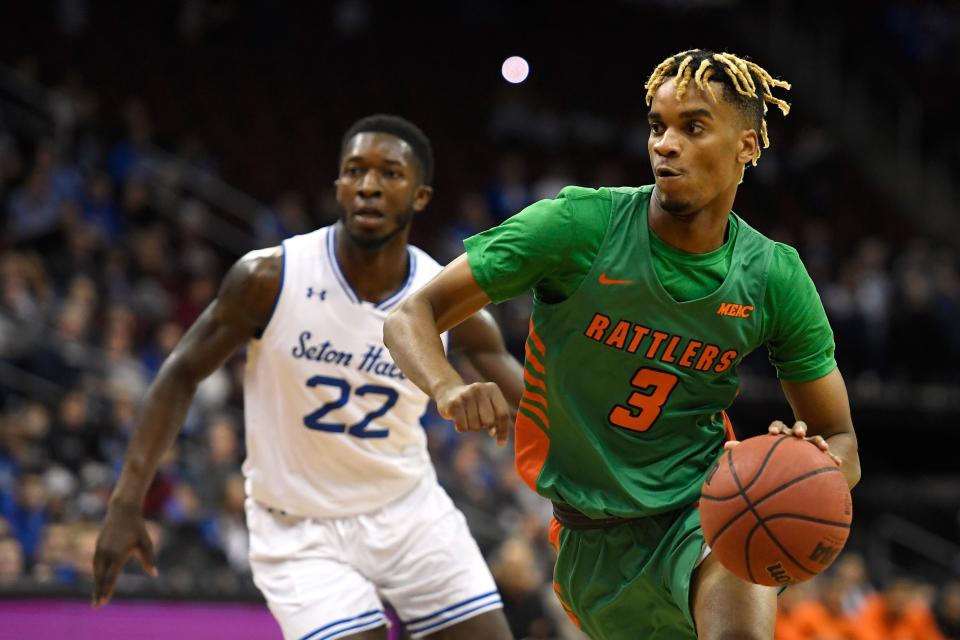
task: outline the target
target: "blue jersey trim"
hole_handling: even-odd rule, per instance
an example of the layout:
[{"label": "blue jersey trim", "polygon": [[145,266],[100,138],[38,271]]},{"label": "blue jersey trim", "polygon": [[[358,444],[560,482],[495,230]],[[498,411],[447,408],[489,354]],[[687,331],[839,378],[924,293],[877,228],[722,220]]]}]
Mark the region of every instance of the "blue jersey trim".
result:
[{"label": "blue jersey trim", "polygon": [[331,226],[327,234],[327,241],[328,257],[333,268],[334,275],[341,287],[355,305],[360,303],[359,297],[353,289],[345,275],[339,263],[335,248],[336,244],[335,240],[336,230],[336,226]]},{"label": "blue jersey trim", "polygon": [[380,302],[375,305],[375,307],[382,310],[386,310],[395,305],[401,300],[403,295],[411,286],[416,272],[417,262],[415,253],[408,247],[407,248],[409,265],[407,278],[401,287],[395,292]]}]

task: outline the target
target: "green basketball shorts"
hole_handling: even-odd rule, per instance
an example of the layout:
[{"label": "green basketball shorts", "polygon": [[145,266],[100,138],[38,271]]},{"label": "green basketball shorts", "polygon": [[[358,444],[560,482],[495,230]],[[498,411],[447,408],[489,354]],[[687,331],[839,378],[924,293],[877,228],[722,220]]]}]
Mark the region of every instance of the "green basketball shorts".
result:
[{"label": "green basketball shorts", "polygon": [[590,529],[562,527],[560,531],[558,555],[555,571],[555,590],[566,611],[593,640],[697,640],[689,600],[692,573],[701,559],[704,546],[698,510],[692,506],[682,510],[645,518],[629,520],[610,528]]}]

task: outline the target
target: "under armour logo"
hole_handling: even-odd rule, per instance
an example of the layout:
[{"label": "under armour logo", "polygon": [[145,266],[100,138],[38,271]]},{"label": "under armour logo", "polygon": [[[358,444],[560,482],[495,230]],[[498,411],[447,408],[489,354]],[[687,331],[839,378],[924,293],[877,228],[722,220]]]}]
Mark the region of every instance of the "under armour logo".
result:
[{"label": "under armour logo", "polygon": [[327,291],[323,289],[319,290],[316,290],[312,287],[308,287],[307,294],[306,296],[308,299],[314,296],[318,297],[323,302],[326,298]]}]

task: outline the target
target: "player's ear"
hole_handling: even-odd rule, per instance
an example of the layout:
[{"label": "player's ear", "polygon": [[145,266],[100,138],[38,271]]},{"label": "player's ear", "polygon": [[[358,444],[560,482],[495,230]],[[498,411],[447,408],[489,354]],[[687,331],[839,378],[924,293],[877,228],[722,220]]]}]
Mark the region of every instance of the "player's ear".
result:
[{"label": "player's ear", "polygon": [[759,140],[756,130],[751,128],[742,130],[738,143],[737,162],[745,165],[752,162],[759,152],[760,149]]},{"label": "player's ear", "polygon": [[417,189],[415,193],[412,207],[415,212],[420,212],[425,208],[431,199],[433,194],[433,188],[430,186],[421,184]]}]

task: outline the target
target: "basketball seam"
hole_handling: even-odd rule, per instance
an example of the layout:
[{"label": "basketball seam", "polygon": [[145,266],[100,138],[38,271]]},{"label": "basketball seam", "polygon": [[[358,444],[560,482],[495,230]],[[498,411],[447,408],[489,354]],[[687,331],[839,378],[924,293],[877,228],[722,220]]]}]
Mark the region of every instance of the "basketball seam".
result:
[{"label": "basketball seam", "polygon": [[[749,553],[749,542],[758,527],[762,527],[764,531],[768,536],[787,558],[803,571],[811,575],[816,575],[817,572],[811,571],[794,558],[793,556],[782,544],[767,527],[764,521],[756,511],[754,505],[744,491],[732,462],[732,455],[729,455],[729,464],[732,476],[750,510],[758,522],[747,537],[745,545],[745,558],[748,574],[753,582],[756,582],[753,575]],[[756,474],[755,479],[759,477],[763,467]],[[795,480],[790,482],[795,482],[799,479]]]},{"label": "basketball seam", "polygon": [[[760,527],[760,525],[775,519],[788,517],[837,527],[849,530],[852,526],[847,523],[843,523],[810,517],[800,514],[775,514],[775,515],[767,517],[757,523],[746,537],[744,552],[746,563],[747,571],[751,581],[756,582],[752,569],[752,564],[750,561],[749,550],[750,542],[754,534]],[[765,531],[771,538],[787,555],[793,562],[803,570],[815,576],[815,572],[811,572],[794,560],[775,537],[764,527]]]},{"label": "basketball seam", "polygon": [[784,518],[791,518],[845,529],[850,529],[852,525],[848,523],[833,521],[800,514],[786,512],[788,513],[778,513],[764,518],[762,522],[768,522],[775,519]]},{"label": "basketball seam", "polygon": [[812,576],[820,572],[808,569],[796,559],[793,556],[766,526],[766,520],[760,520],[758,517],[758,521],[747,537],[747,542],[745,550],[747,569],[752,581],[757,582],[753,578],[753,574],[749,554],[749,541],[758,528],[762,528],[771,540],[784,554],[791,562],[803,571]]},{"label": "basketball seam", "polygon": [[[753,478],[744,489],[748,489],[756,483],[776,449],[785,441],[787,436],[782,435],[778,436],[778,441],[773,444],[767,452],[760,466],[755,473]],[[740,493],[736,493],[730,496],[702,496],[707,499],[717,501],[731,500],[737,497]],[[728,459],[732,459],[733,453],[733,449],[727,453]]]},{"label": "basketball seam", "polygon": [[[753,503],[746,499],[746,496],[742,489],[735,497],[742,495],[747,502],[748,506],[734,516],[730,518],[726,524],[714,535],[712,543],[715,543],[726,530],[744,515],[752,510],[751,505],[756,506],[760,505],[768,499],[802,481],[814,476],[833,471],[840,473],[839,467],[824,467],[809,472],[790,481],[779,486],[769,493],[759,498]],[[739,481],[736,477],[735,480],[739,487]],[[733,498],[724,498],[722,502]],[[732,462],[731,464],[731,471],[733,471]]]}]

